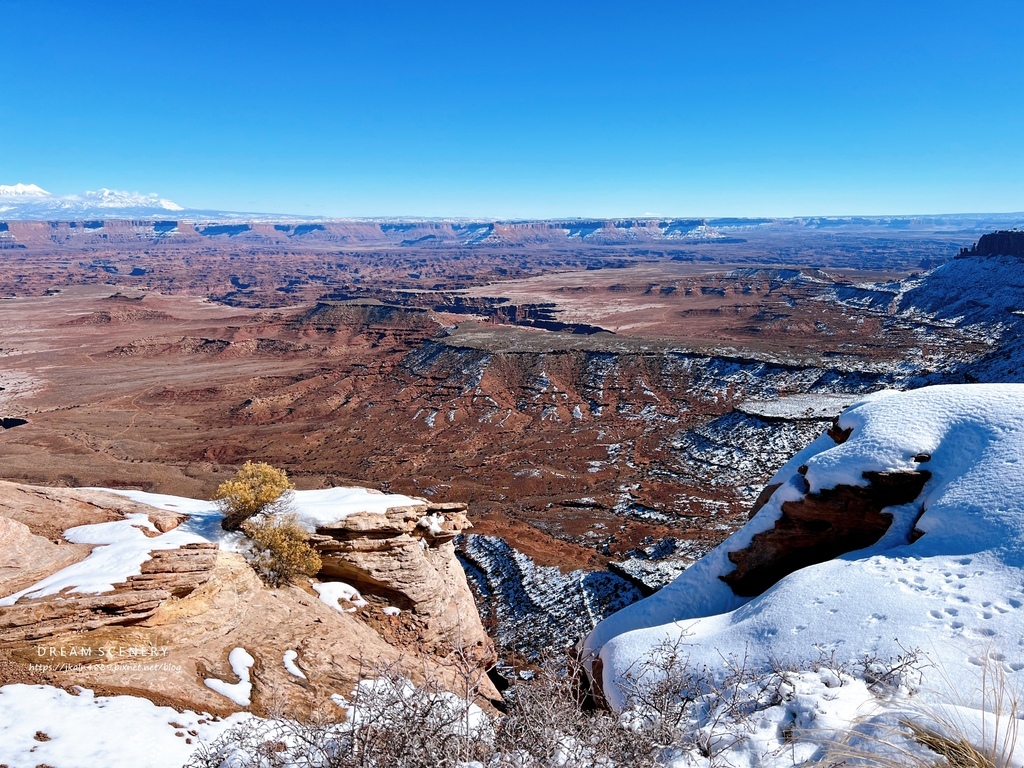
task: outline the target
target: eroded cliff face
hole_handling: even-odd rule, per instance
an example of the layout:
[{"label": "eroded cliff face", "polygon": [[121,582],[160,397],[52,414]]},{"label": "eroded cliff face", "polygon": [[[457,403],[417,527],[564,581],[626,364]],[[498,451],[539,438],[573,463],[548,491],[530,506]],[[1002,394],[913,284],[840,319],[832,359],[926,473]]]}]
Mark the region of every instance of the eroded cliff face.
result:
[{"label": "eroded cliff face", "polygon": [[[361,589],[366,605],[329,606],[305,583],[272,590],[263,585],[239,554],[221,551],[215,544],[195,543],[153,552],[138,574],[95,594],[66,589],[50,596],[11,598],[18,592],[75,563],[81,563],[101,547],[69,543],[61,534],[70,527],[130,520],[144,526],[145,520],[129,516],[144,513],[157,530],[173,530],[183,517],[98,491],[41,488],[0,482],[0,604],[0,653],[0,683],[43,682],[61,686],[80,685],[102,692],[130,693],[197,711],[225,713],[240,707],[206,685],[207,678],[237,682],[227,657],[234,648],[244,648],[254,659],[250,710],[259,713],[278,708],[305,716],[335,693],[346,694],[361,675],[372,675],[374,665],[395,665],[414,681],[428,676],[456,687],[455,655],[482,677],[485,697],[499,699],[483,673],[494,663],[494,648],[484,632],[451,542],[467,523],[460,508],[420,506],[391,510],[385,515],[361,514],[315,537],[324,554],[323,582],[340,575]],[[287,671],[283,659],[291,650],[304,679]]]},{"label": "eroded cliff face", "polygon": [[721,577],[738,597],[758,596],[787,575],[801,568],[832,559],[846,553],[867,547],[877,542],[891,526],[892,516],[884,508],[910,503],[916,499],[931,475],[928,471],[914,472],[864,472],[865,486],[842,485],[815,493],[808,493],[798,501],[782,502],[782,514],[771,529],[755,535],[747,548],[728,553],[728,558],[736,566],[735,570]]},{"label": "eroded cliff face", "polygon": [[468,652],[482,664],[491,665],[496,660],[492,643],[483,628],[463,570],[455,555],[454,539],[471,526],[466,515],[466,505],[458,503],[425,503],[421,505],[390,508],[383,514],[357,513],[328,526],[319,527],[311,542],[323,558],[320,578],[339,579],[356,587],[363,593],[388,600],[392,606],[411,613],[408,630],[416,633],[418,646],[431,653],[441,652],[454,645]]}]

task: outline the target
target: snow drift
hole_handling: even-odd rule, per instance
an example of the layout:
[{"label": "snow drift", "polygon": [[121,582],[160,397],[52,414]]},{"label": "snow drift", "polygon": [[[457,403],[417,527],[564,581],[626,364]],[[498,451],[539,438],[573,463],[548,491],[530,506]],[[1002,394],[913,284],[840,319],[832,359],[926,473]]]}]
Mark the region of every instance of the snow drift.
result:
[{"label": "snow drift", "polygon": [[[613,708],[625,705],[618,684],[638,662],[670,643],[683,646],[693,666],[721,669],[741,658],[768,668],[770,661],[796,664],[825,654],[850,663],[866,657],[895,658],[908,648],[919,647],[936,666],[929,684],[937,698],[981,708],[982,701],[969,701],[982,669],[996,671],[1017,687],[1024,659],[1024,496],[1024,384],[941,385],[907,392],[882,392],[864,398],[844,412],[836,422],[845,443],[824,434],[785,465],[772,481],[780,487],[745,526],[655,595],[626,608],[601,622],[584,642],[583,652],[594,655],[596,681]],[[794,571],[754,598],[737,596],[724,579],[737,568],[732,560],[760,535],[772,530],[784,515],[783,506],[839,487],[864,488],[873,473],[930,473],[915,499],[883,510],[893,521],[873,545]]]}]

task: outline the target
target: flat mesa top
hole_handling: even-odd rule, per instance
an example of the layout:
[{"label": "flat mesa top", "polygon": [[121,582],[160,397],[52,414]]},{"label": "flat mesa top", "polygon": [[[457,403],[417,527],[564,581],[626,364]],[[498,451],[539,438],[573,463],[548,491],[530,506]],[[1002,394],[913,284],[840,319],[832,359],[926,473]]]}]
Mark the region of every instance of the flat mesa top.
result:
[{"label": "flat mesa top", "polygon": [[745,400],[736,406],[736,410],[754,416],[767,418],[805,420],[823,420],[835,418],[846,408],[858,400],[861,395],[845,393],[827,393],[823,394],[800,394],[780,397],[773,400]]}]

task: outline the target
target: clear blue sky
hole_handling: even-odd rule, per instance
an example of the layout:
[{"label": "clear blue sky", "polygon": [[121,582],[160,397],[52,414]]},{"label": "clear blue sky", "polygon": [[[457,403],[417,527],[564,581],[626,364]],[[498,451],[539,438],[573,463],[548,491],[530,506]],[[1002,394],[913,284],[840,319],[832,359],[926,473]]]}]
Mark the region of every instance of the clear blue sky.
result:
[{"label": "clear blue sky", "polygon": [[1024,211],[1024,0],[807,2],[474,2],[305,2],[0,0],[0,183],[35,183],[62,195],[102,186],[160,194],[189,207],[336,215],[601,216],[626,215],[782,215]]}]

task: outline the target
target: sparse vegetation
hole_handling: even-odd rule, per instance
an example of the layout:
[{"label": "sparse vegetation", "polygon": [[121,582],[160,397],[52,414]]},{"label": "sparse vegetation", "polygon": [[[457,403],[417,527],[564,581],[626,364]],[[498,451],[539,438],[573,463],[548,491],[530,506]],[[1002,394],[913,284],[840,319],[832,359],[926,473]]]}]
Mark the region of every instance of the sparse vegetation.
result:
[{"label": "sparse vegetation", "polygon": [[274,587],[289,583],[302,576],[313,576],[321,569],[321,559],[317,552],[310,546],[306,532],[299,524],[293,512],[275,515],[259,514],[242,523],[242,530],[251,541],[248,560],[263,581]]},{"label": "sparse vegetation", "polygon": [[[549,658],[505,693],[507,712],[489,716],[473,701],[479,692],[480,672],[467,665],[458,669],[460,695],[453,694],[428,674],[424,684],[413,685],[396,664],[367,667],[362,681],[347,699],[336,698],[304,722],[283,718],[246,720],[197,752],[185,768],[503,768],[651,768],[682,765],[724,768],[738,764],[767,765],[788,764],[827,768],[843,765],[867,765],[879,768],[1010,768],[1016,743],[1018,706],[1004,679],[986,679],[985,706],[980,721],[957,721],[945,710],[930,710],[918,701],[917,683],[930,662],[915,648],[890,659],[870,658],[844,665],[828,654],[802,664],[750,666],[747,659],[730,659],[717,671],[692,666],[683,643],[667,643],[639,661],[619,683],[625,702],[620,712],[589,708],[580,681],[583,665],[569,657]],[[865,695],[878,706],[846,732],[809,702],[822,694],[828,701],[848,690],[850,703]]]},{"label": "sparse vegetation", "polygon": [[[942,698],[938,703],[912,699],[889,715],[874,713],[853,724],[850,730],[825,747],[823,757],[814,765],[824,768],[845,764],[865,764],[880,768],[1009,768],[1020,764],[1018,741],[1020,729],[1020,683],[1012,683],[1002,665],[1002,654],[990,652],[981,664],[977,689],[958,691],[952,701]],[[890,668],[904,675],[904,670],[913,669],[918,678],[923,666],[920,651],[912,651],[902,656]]]},{"label": "sparse vegetation", "polygon": [[221,484],[214,493],[214,498],[225,515],[222,525],[226,530],[238,530],[246,520],[258,514],[272,514],[285,510],[290,500],[290,493],[294,487],[284,470],[276,468],[267,463],[247,461],[233,478]]},{"label": "sparse vegetation", "polygon": [[[683,644],[667,644],[637,664],[620,684],[626,703],[620,712],[588,707],[581,681],[582,665],[571,657],[546,658],[537,670],[505,692],[506,712],[489,717],[472,701],[478,692],[479,674],[468,665],[461,671],[460,696],[448,692],[435,678],[414,686],[395,665],[367,668],[366,678],[345,701],[327,705],[306,723],[284,718],[246,721],[200,749],[186,768],[386,768],[653,768],[670,764],[727,768],[732,748],[763,752],[757,761],[768,762],[801,741],[806,758],[821,754],[824,736],[835,735],[832,730],[806,731],[793,714],[803,706],[800,688],[814,681],[833,691],[854,683],[853,668],[846,669],[827,656],[806,664],[754,669],[743,659],[733,660],[716,672],[690,664]],[[871,660],[875,670],[892,669],[886,683],[901,686],[913,673],[902,658],[891,662]],[[779,736],[769,748],[750,737],[769,722],[777,725],[769,730]],[[876,690],[879,695],[890,696],[894,689]],[[345,722],[337,703],[345,707]]]}]

